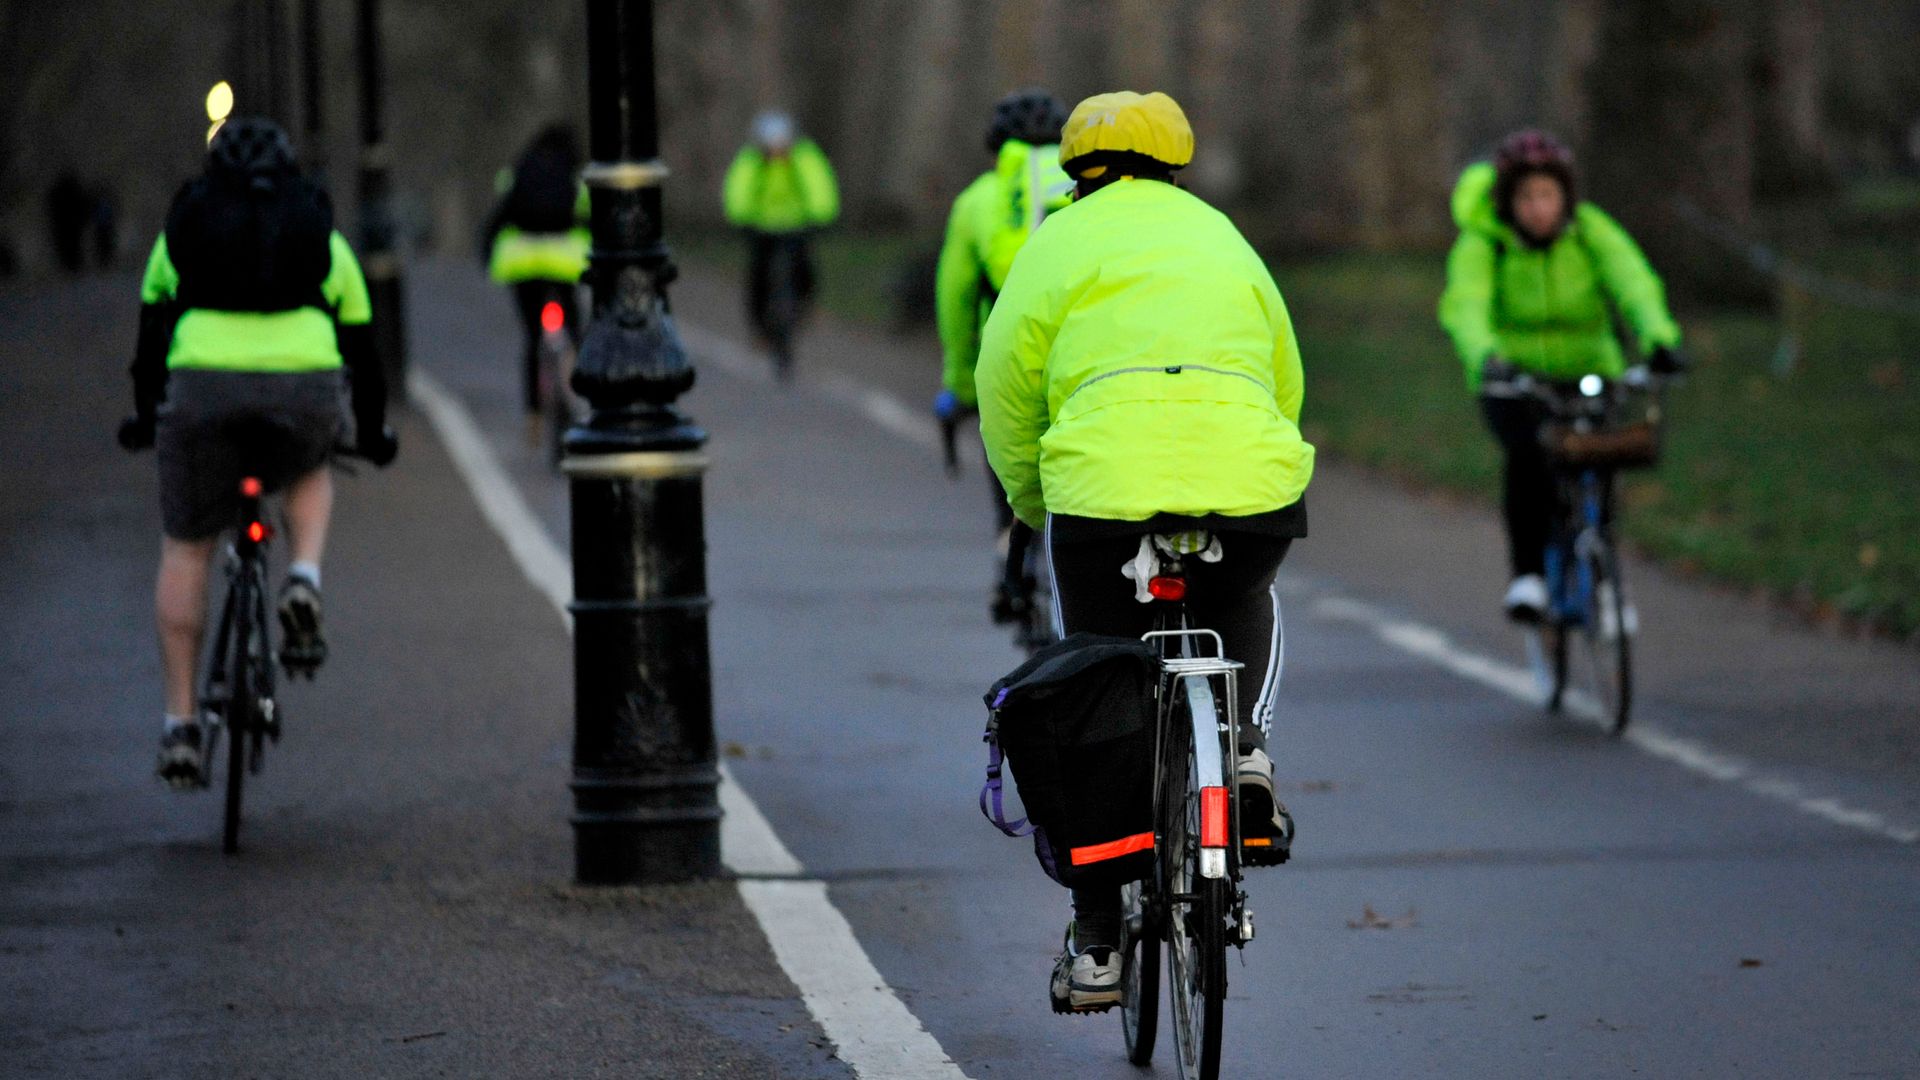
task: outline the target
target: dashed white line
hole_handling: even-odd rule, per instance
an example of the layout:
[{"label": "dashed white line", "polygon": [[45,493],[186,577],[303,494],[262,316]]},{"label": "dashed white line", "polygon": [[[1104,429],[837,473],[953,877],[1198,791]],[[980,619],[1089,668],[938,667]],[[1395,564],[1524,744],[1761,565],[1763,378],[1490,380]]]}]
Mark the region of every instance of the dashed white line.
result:
[{"label": "dashed white line", "polygon": [[[1721,783],[1731,783],[1755,795],[1788,805],[1800,812],[1902,844],[1920,843],[1920,829],[1887,819],[1884,815],[1847,805],[1835,797],[1811,794],[1797,781],[1761,771],[1755,763],[1638,720],[1623,733],[1624,741],[1645,753]],[[1383,642],[1528,705],[1539,703],[1539,694],[1530,671],[1463,649],[1438,629],[1392,616],[1378,607],[1341,596],[1319,595],[1312,607],[1319,616],[1364,626]],[[1602,709],[1589,695],[1573,694],[1566,699],[1567,712],[1604,727]]]},{"label": "dashed white line", "polygon": [[[833,904],[822,881],[792,880],[804,871],[754,802],[721,765],[722,855],[729,868],[749,879],[738,882],[738,892],[764,932],[780,965],[801,993],[805,1005],[855,1074],[873,1080],[966,1080],[965,1075],[888,986],[863,949],[843,914]],[[467,408],[432,376],[416,367],[409,375],[408,391],[438,434],[489,523],[499,533],[529,582],[550,601],[570,632],[571,567],[569,561],[502,470]]]}]

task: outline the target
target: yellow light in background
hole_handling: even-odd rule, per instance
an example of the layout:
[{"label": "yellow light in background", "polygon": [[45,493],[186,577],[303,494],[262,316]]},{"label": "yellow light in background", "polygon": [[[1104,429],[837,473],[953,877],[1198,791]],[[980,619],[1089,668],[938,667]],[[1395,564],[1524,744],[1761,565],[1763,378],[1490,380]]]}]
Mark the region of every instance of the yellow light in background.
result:
[{"label": "yellow light in background", "polygon": [[235,97],[233,89],[227,81],[223,80],[216,83],[207,94],[205,105],[209,120],[217,127],[222,122],[227,119],[233,110]]},{"label": "yellow light in background", "polygon": [[226,121],[222,119],[211,124],[208,130],[206,139],[209,146],[219,130],[224,126]]}]

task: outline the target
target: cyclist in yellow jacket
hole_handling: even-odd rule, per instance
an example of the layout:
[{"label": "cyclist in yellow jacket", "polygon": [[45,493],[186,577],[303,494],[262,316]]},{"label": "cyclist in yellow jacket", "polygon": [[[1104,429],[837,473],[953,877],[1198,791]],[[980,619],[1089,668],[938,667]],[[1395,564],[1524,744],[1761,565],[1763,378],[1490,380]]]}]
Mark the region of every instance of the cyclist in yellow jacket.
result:
[{"label": "cyclist in yellow jacket", "polygon": [[543,310],[549,302],[560,303],[564,328],[578,346],[582,331],[577,286],[586,268],[592,238],[588,230],[589,196],[580,179],[582,155],[571,127],[554,123],[537,134],[510,171],[504,169],[496,185],[500,194],[483,233],[490,278],[512,289],[523,329],[522,368],[523,404],[531,440],[537,441],[542,410],[539,355]]},{"label": "cyclist in yellow jacket", "polygon": [[1612,317],[1616,310],[1657,373],[1681,369],[1680,332],[1667,308],[1663,283],[1625,230],[1595,205],[1577,200],[1572,151],[1548,133],[1526,129],[1503,139],[1491,162],[1474,163],[1461,175],[1451,203],[1460,234],[1448,257],[1446,287],[1439,303],[1439,317],[1463,361],[1468,388],[1479,391],[1483,414],[1504,452],[1503,506],[1512,575],[1503,603],[1509,617],[1525,623],[1541,620],[1550,601],[1542,569],[1555,496],[1553,473],[1538,436],[1545,414],[1539,402],[1512,394],[1508,383],[1519,371],[1550,380],[1574,381],[1589,373],[1618,379],[1627,364]]},{"label": "cyclist in yellow jacket", "polygon": [[[1181,108],[1167,95],[1120,92],[1089,97],[1072,111],[1061,140],[1061,166],[1076,182],[1074,204],[1051,215],[1020,252],[985,326],[976,378],[986,452],[1017,517],[1045,531],[1055,584],[1056,619],[1062,630],[1137,636],[1151,628],[1152,611],[1120,567],[1178,551],[1189,571],[1188,606],[1198,624],[1220,632],[1228,655],[1262,676],[1251,712],[1239,732],[1243,835],[1271,839],[1272,862],[1285,855],[1293,824],[1274,792],[1265,738],[1277,684],[1278,568],[1293,540],[1307,533],[1304,502],[1315,454],[1296,426],[1303,396],[1301,360],[1286,307],[1265,265],[1227,218],[1175,184],[1175,173],[1194,156],[1193,133]],[[1116,889],[1075,889],[1072,955],[1062,996],[1077,1010],[1118,1002],[1121,901]]]},{"label": "cyclist in yellow jacket", "polygon": [[728,222],[746,232],[749,240],[748,307],[749,322],[765,339],[776,340],[789,328],[776,325],[769,308],[773,286],[771,270],[777,254],[791,257],[792,280],[784,285],[795,290],[796,311],[803,310],[813,297],[815,278],[808,238],[809,231],[832,224],[839,214],[839,194],[835,176],[826,156],[814,141],[799,135],[791,118],[783,112],[767,111],[754,119],[750,142],[737,153],[723,180],[723,207]]},{"label": "cyclist in yellow jacket", "polygon": [[[1009,93],[994,105],[986,137],[987,150],[994,155],[995,167],[980,175],[959,194],[951,210],[936,271],[936,314],[943,355],[942,388],[933,404],[936,417],[947,422],[976,408],[974,369],[979,355],[980,331],[1018,251],[1047,215],[1069,203],[1072,182],[1058,166],[1059,142],[1067,112],[1049,91],[1032,88]],[[1014,519],[996,480],[993,484],[993,501],[1006,552],[1004,573],[998,574],[991,609],[995,622],[1013,622],[1025,619],[1031,592],[1021,573],[1033,531]]]},{"label": "cyclist in yellow jacket", "polygon": [[327,655],[321,628],[320,566],[334,497],[327,462],[344,425],[339,406],[343,369],[349,374],[359,453],[378,466],[391,462],[398,444],[384,420],[386,387],[373,345],[369,296],[360,267],[334,224],[326,192],[298,173],[286,133],[269,120],[229,120],[210,142],[205,175],[181,188],[150,256],[142,289],[140,334],[132,371],[137,411],[120,426],[119,442],[130,451],[157,445],[163,530],[156,602],[165,687],[165,714],[157,772],[176,788],[194,788],[203,781],[203,736],[192,687],[202,645],[210,564],[219,534],[235,522],[242,476],[258,477],[269,492],[285,489],[292,557],[277,606],[283,631],[280,658],[287,670],[311,675]]}]

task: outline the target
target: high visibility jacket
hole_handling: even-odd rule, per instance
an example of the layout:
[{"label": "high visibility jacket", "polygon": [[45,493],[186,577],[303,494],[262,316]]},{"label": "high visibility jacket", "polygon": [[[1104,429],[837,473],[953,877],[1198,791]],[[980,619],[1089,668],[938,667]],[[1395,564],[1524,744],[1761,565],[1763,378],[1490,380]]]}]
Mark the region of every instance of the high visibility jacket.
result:
[{"label": "high visibility jacket", "polygon": [[1529,244],[1497,216],[1493,200],[1494,170],[1490,163],[1477,163],[1463,172],[1452,198],[1452,212],[1461,232],[1447,259],[1447,284],[1438,306],[1439,319],[1456,346],[1470,388],[1477,388],[1483,362],[1494,354],[1525,370],[1556,379],[1575,379],[1588,373],[1617,378],[1626,364],[1612,315],[1615,311],[1643,349],[1678,346],[1681,332],[1668,311],[1663,283],[1627,232],[1595,205],[1579,202],[1564,232],[1544,249]]},{"label": "high visibility jacket", "polygon": [[[488,266],[492,281],[509,285],[530,281],[577,282],[585,272],[592,241],[589,229],[590,197],[586,186],[568,177],[574,191],[571,211],[549,212],[547,221],[515,220],[531,217],[522,206],[523,188],[513,170],[504,170],[495,182],[500,201],[492,218]],[[557,196],[563,208],[565,195]]]},{"label": "high visibility jacket", "polygon": [[839,195],[834,173],[823,151],[810,139],[797,140],[786,155],[770,157],[753,144],[741,149],[730,166],[723,183],[723,207],[728,222],[738,227],[772,233],[793,232],[831,224],[839,214]]},{"label": "high visibility jacket", "polygon": [[[282,310],[230,310],[217,307],[186,306],[179,316],[166,357],[166,367],[248,372],[291,373],[336,369],[342,365],[335,325],[365,325],[371,322],[371,305],[363,273],[345,239],[333,230],[326,241],[329,262],[325,277],[318,282],[314,302]],[[142,286],[142,303],[150,305],[169,304],[181,300],[181,277],[170,254],[167,235],[163,234],[152,249]]]},{"label": "high visibility jacket", "polygon": [[936,272],[936,316],[943,349],[943,383],[964,405],[975,405],[974,371],[982,326],[1019,250],[1046,215],[1066,205],[1072,182],[1059,168],[1057,146],[1036,147],[1010,139],[1001,148],[995,169],[978,177],[954,200]]},{"label": "high visibility jacket", "polygon": [[985,326],[976,375],[982,431],[989,460],[1020,520],[1039,527],[1048,512],[1135,522],[1160,514],[1249,516],[1286,508],[1300,499],[1311,477],[1314,453],[1297,428],[1303,393],[1301,360],[1287,310],[1265,265],[1225,216],[1171,183],[1123,178],[1051,215],[1021,251]]}]

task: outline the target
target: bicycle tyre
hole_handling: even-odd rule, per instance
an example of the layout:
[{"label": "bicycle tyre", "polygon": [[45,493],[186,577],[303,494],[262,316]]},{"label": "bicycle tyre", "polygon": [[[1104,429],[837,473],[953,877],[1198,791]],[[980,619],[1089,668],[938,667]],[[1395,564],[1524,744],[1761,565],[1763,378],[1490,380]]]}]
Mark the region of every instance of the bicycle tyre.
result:
[{"label": "bicycle tyre", "polygon": [[1593,585],[1593,615],[1585,631],[1594,673],[1596,696],[1602,710],[1602,718],[1614,736],[1622,735],[1630,720],[1632,701],[1631,637],[1627,620],[1625,591],[1619,575],[1617,558],[1610,547],[1601,542],[1586,558]]},{"label": "bicycle tyre", "polygon": [[236,580],[235,621],[232,635],[225,722],[228,742],[228,753],[223,825],[223,853],[237,854],[245,776],[249,763],[249,740],[254,737],[256,702],[256,688],[253,667],[254,660],[249,639],[255,628],[253,620],[254,599],[251,595],[254,584],[244,569]]},{"label": "bicycle tyre", "polygon": [[1125,914],[1129,935],[1123,965],[1122,1027],[1128,1062],[1138,1066],[1149,1065],[1156,1044],[1160,997],[1160,929],[1150,913],[1142,910],[1142,888],[1138,882],[1125,887]]}]

